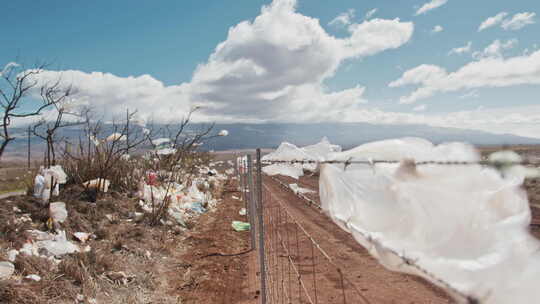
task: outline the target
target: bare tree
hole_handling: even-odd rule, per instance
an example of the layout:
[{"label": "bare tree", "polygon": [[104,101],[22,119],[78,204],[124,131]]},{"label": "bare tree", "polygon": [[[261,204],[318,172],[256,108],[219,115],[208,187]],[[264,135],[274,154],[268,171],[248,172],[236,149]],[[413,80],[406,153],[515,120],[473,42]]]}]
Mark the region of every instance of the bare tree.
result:
[{"label": "bare tree", "polygon": [[7,145],[15,139],[12,133],[11,126],[14,118],[24,118],[39,115],[45,109],[52,105],[55,101],[44,99],[36,105],[32,106],[28,106],[23,109],[22,107],[31,90],[38,86],[38,82],[36,76],[43,71],[46,66],[45,64],[38,65],[32,69],[26,69],[15,63],[8,63],[0,73],[0,105],[1,109],[0,118],[0,160]]},{"label": "bare tree", "polygon": [[87,117],[90,110],[87,108],[78,108],[68,99],[72,88],[62,88],[60,85],[60,80],[59,80],[51,85],[46,85],[42,86],[40,92],[43,103],[50,104],[54,109],[55,117],[42,117],[37,123],[33,125],[32,133],[38,137],[46,141],[47,147],[45,158],[45,166],[48,167],[56,165],[56,154],[55,145],[64,139],[58,136],[58,131],[63,128],[85,124],[83,118]]}]

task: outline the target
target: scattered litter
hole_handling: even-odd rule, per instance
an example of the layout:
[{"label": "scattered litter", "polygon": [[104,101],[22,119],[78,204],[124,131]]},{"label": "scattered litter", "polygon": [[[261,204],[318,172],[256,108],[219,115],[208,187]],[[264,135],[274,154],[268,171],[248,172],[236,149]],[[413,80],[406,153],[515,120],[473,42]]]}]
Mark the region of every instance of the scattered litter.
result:
[{"label": "scattered litter", "polygon": [[107,272],[105,275],[107,278],[116,283],[122,283],[120,284],[126,285],[130,282],[136,277],[132,275],[126,275],[126,273],[122,271],[114,272],[110,271],[112,272]]},{"label": "scattered litter", "polygon": [[117,214],[106,214],[105,216],[110,223],[113,223],[118,222],[119,218]]},{"label": "scattered litter", "polygon": [[15,270],[15,269],[14,265],[10,262],[6,261],[2,261],[1,263],[0,261],[0,280],[9,279],[13,274]]},{"label": "scattered litter", "polygon": [[40,276],[35,274],[30,274],[32,275],[28,275],[24,277],[25,280],[34,281],[38,282],[41,281],[41,277]]},{"label": "scattered litter", "polygon": [[192,203],[189,209],[200,214],[205,213],[206,211],[202,204],[197,202],[198,203]]},{"label": "scattered litter", "polygon": [[108,189],[110,185],[110,181],[106,179],[98,178],[83,183],[83,186],[88,189],[96,189],[103,192],[108,192]]},{"label": "scattered litter", "polygon": [[239,200],[240,200],[240,198],[234,195],[233,194],[232,199]]},{"label": "scattered litter", "polygon": [[11,262],[15,262],[16,258],[19,253],[19,251],[14,249],[12,249],[7,252],[8,261],[9,260]]},{"label": "scattered litter", "polygon": [[14,205],[13,210],[14,212],[18,213],[22,213],[22,210],[15,206]]},{"label": "scattered litter", "polygon": [[289,184],[289,188],[295,193],[300,194],[315,193],[315,191],[305,188],[300,187],[295,183],[291,184]]},{"label": "scattered litter", "polygon": [[80,232],[76,232],[72,234],[74,235],[74,237],[82,243],[84,243],[89,239],[90,235],[89,233]]},{"label": "scattered litter", "polygon": [[239,232],[242,231],[249,231],[250,229],[250,224],[245,222],[237,221],[233,221],[232,224],[232,226],[234,230]]},{"label": "scattered litter", "polygon": [[43,175],[39,174],[37,174],[34,179],[34,197],[38,198],[42,198],[45,187],[45,179]]},{"label": "scattered litter", "polygon": [[246,208],[241,208],[239,212],[240,213],[238,214],[243,216],[247,214]]},{"label": "scattered litter", "polygon": [[224,129],[225,130],[221,130],[218,134],[218,136],[227,136],[229,135],[229,131]]},{"label": "scattered litter", "polygon": [[120,141],[126,141],[126,136],[121,134],[121,133],[116,132],[107,137],[106,140],[107,142]]},{"label": "scattered litter", "polygon": [[65,231],[59,231],[55,234],[44,232],[37,230],[28,230],[29,234],[33,236],[36,241],[31,244],[29,244],[30,248],[24,248],[20,250],[20,252],[29,253],[29,255],[54,256],[61,256],[67,254],[78,252],[79,250],[78,246],[75,245],[67,240]]},{"label": "scattered litter", "polygon": [[67,219],[68,213],[66,209],[66,206],[64,202],[55,202],[50,204],[49,209],[49,215],[53,222],[58,223],[62,223]]}]

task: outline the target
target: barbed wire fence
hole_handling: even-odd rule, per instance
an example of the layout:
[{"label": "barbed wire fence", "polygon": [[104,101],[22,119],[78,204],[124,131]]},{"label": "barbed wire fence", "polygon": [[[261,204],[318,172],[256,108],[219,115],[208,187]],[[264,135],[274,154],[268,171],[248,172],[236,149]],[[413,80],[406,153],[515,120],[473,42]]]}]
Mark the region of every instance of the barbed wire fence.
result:
[{"label": "barbed wire fence", "polygon": [[[235,166],[251,229],[250,235],[251,249],[257,252],[258,270],[258,278],[260,286],[260,303],[372,303],[341,267],[339,267],[317,241],[292,214],[285,203],[263,183],[262,166],[276,164],[302,165],[307,164],[342,164],[345,170],[351,165],[356,164],[372,166],[379,164],[398,164],[402,161],[369,159],[357,160],[353,159],[341,160],[319,161],[307,159],[293,160],[261,160],[261,151],[257,148],[255,161],[249,154],[242,158],[240,163],[236,162]],[[483,303],[481,298],[465,294],[420,266],[417,261],[409,259],[405,254],[386,247],[382,243],[366,234],[362,234],[366,241],[372,245],[382,249],[402,260],[404,266],[417,272],[465,303]],[[501,169],[513,166],[540,167],[540,162],[528,160],[518,161],[497,161],[482,160],[478,161],[424,161],[412,162],[417,166],[437,165],[448,166],[485,166]],[[291,190],[289,186],[278,179],[272,178],[282,186],[292,192],[307,204],[323,214],[321,205],[303,194]],[[332,282],[338,282],[331,288],[325,288],[328,283],[323,277],[330,278]],[[334,289],[333,293],[327,292]]]}]

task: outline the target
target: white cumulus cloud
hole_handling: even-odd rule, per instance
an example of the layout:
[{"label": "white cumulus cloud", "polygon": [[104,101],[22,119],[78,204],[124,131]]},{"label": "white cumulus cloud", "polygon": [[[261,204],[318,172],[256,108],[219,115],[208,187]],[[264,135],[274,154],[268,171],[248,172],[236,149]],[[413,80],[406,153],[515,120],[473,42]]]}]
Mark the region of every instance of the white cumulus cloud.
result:
[{"label": "white cumulus cloud", "polygon": [[438,33],[443,31],[444,29],[441,25],[438,25],[434,26],[434,27],[431,32],[434,33]]},{"label": "white cumulus cloud", "polygon": [[260,14],[254,20],[244,21],[230,28],[226,39],[217,46],[206,62],[199,65],[194,72],[190,82],[168,86],[151,76],[121,77],[106,73],[87,73],[79,71],[48,71],[40,75],[43,79],[53,80],[61,75],[64,82],[74,87],[73,97],[88,103],[107,115],[124,115],[126,106],[159,120],[178,118],[191,107],[200,106],[199,119],[221,122],[310,121],[339,120],[344,112],[350,112],[367,102],[363,96],[365,88],[361,85],[335,92],[329,91],[324,84],[345,60],[366,57],[388,50],[398,48],[409,41],[414,31],[413,22],[403,22],[398,19],[374,19],[347,25],[348,35],[342,38],[333,37],[323,29],[318,19],[306,16],[296,12],[296,0],[274,0],[271,4],[263,7]]},{"label": "white cumulus cloud", "polygon": [[448,55],[456,54],[460,55],[459,54],[469,53],[471,50],[472,46],[472,42],[470,40],[465,46],[461,47],[454,48],[449,51]]},{"label": "white cumulus cloud", "polygon": [[398,79],[389,84],[390,87],[398,87],[406,85],[418,85],[417,89],[409,95],[400,98],[400,103],[413,103],[419,100],[431,97],[438,93],[457,91],[488,87],[506,87],[527,84],[536,85],[540,84],[540,49],[528,55],[524,55],[507,58],[496,56],[485,57],[467,64],[462,67],[455,72],[449,73],[443,68],[435,65],[421,65],[407,71]]},{"label": "white cumulus cloud", "polygon": [[518,30],[528,25],[536,23],[537,22],[533,19],[536,15],[536,13],[526,12],[522,12],[524,13],[518,13],[514,15],[511,19],[504,20],[501,25],[502,28],[506,30]]},{"label": "white cumulus cloud", "polygon": [[479,32],[491,27],[495,26],[501,23],[503,20],[508,14],[507,12],[502,12],[494,16],[488,18],[480,24],[479,28],[478,29]]},{"label": "white cumulus cloud", "polygon": [[426,110],[427,108],[428,107],[424,104],[420,105],[419,105],[413,108],[413,111],[417,112],[421,112]]},{"label": "white cumulus cloud", "polygon": [[433,0],[423,5],[416,11],[416,15],[419,15],[427,13],[427,12],[437,8],[444,5],[449,1],[447,0]]},{"label": "white cumulus cloud", "polygon": [[518,40],[516,39],[512,39],[505,41],[507,42],[502,42],[498,39],[486,47],[483,51],[479,52],[474,52],[473,54],[473,58],[477,59],[481,59],[487,57],[503,57],[503,51],[509,49],[513,48],[518,44]]},{"label": "white cumulus cloud", "polygon": [[346,12],[342,13],[334,18],[333,20],[329,22],[329,25],[342,26],[346,26],[351,24],[355,16],[355,11],[354,9],[350,9]]},{"label": "white cumulus cloud", "polygon": [[371,18],[378,10],[379,9],[375,8],[371,10],[366,13],[365,18],[367,20]]}]

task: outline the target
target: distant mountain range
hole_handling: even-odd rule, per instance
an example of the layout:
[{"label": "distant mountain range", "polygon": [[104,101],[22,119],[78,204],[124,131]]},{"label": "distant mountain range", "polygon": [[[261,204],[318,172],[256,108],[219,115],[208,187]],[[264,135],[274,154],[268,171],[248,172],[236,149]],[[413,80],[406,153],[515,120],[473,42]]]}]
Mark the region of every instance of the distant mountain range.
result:
[{"label": "distant mountain range", "polygon": [[[379,125],[364,123],[328,123],[306,124],[216,124],[215,129],[216,134],[220,130],[225,129],[229,131],[229,136],[216,138],[200,147],[206,150],[223,150],[265,148],[275,148],[284,140],[300,146],[316,143],[324,136],[328,137],[331,143],[339,144],[346,149],[368,142],[392,138],[409,137],[421,137],[436,143],[456,141],[466,142],[477,145],[533,145],[540,144],[540,139],[523,137],[512,135],[498,135],[479,131],[450,128],[440,128],[421,125]],[[12,155],[26,155],[27,139],[25,129],[16,130],[18,139],[8,147],[7,152]],[[43,149],[43,142],[37,138],[31,138],[32,151],[39,154]],[[72,128],[63,130],[63,135],[72,138],[77,138],[82,134],[80,129]],[[192,129],[199,129],[202,125],[193,124]]]}]

